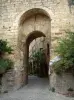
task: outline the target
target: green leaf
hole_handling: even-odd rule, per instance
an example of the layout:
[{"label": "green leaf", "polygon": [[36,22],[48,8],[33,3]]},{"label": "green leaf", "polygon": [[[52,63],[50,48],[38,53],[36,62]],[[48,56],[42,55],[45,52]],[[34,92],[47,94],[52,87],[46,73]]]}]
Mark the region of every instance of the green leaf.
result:
[{"label": "green leaf", "polygon": [[74,32],[67,32],[65,37],[61,39],[58,41],[58,45],[55,50],[55,51],[59,56],[60,54],[61,60],[53,64],[54,67],[53,67],[56,73],[57,72],[61,72],[62,74],[63,71],[67,71],[69,68],[71,72],[73,68],[74,70]]}]

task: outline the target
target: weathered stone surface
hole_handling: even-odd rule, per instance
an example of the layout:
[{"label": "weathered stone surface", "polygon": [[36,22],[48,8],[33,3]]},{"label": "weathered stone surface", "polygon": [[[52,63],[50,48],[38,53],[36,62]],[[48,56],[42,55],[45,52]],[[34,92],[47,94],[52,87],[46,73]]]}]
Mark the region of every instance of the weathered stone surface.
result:
[{"label": "weathered stone surface", "polygon": [[74,81],[74,76],[70,73],[64,73],[61,75],[57,75],[54,73],[52,73],[50,77],[50,84],[51,88],[54,87],[56,92],[61,94],[65,94],[69,92],[68,91],[69,88],[74,89],[74,83],[73,85]]},{"label": "weathered stone surface", "polygon": [[[15,82],[18,88],[21,84],[23,80],[23,84],[25,79],[23,76],[26,77],[26,76],[22,75],[21,69],[24,69],[24,65],[25,67],[27,64],[28,51],[26,45],[25,47],[27,37],[29,36],[31,32],[35,31],[39,31],[43,33],[46,37],[44,44],[44,48],[46,48],[46,43],[49,43],[49,45],[51,40],[50,52],[51,54],[50,53],[51,58],[55,55],[54,53],[54,49],[58,38],[64,36],[64,34],[65,30],[69,30],[74,31],[74,5],[69,6],[68,0],[0,0],[0,39],[2,39],[7,40],[14,50],[12,55],[10,55],[10,58],[13,59],[15,68],[14,69],[16,73],[15,78],[13,79],[17,80]],[[34,39],[35,36],[34,36],[29,39],[31,39],[30,41]],[[25,73],[27,74],[27,69],[25,69]],[[36,35],[37,38],[40,35]],[[18,73],[19,71],[19,74],[16,74]]]},{"label": "weathered stone surface", "polygon": [[14,78],[15,74],[13,70],[9,70],[8,72],[3,75],[2,79],[2,83],[1,92],[10,91],[12,91],[14,89],[15,81],[15,76]]}]

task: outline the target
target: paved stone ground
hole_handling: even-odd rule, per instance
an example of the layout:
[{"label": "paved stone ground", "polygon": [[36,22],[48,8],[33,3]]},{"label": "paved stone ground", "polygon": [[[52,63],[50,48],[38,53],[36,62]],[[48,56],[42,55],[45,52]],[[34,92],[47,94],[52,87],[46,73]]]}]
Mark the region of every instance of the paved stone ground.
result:
[{"label": "paved stone ground", "polygon": [[54,93],[50,92],[48,88],[48,80],[46,79],[34,77],[33,76],[31,77],[30,75],[29,80],[29,84],[18,90],[14,92],[8,93],[1,95],[0,96],[0,100],[74,100],[74,98],[67,97]]}]

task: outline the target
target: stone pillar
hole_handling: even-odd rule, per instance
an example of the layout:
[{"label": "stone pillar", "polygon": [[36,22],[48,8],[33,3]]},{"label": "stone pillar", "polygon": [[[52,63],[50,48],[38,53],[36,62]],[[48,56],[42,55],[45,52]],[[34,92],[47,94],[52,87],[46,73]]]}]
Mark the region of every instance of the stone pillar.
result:
[{"label": "stone pillar", "polygon": [[25,42],[23,54],[24,55],[23,64],[25,75],[24,79],[25,77],[25,80],[24,81],[26,85],[28,82],[28,57],[29,51],[29,47]]},{"label": "stone pillar", "polygon": [[49,38],[45,37],[44,46],[44,50],[46,58],[46,61],[49,67],[50,54],[50,44],[49,40],[48,42]]}]

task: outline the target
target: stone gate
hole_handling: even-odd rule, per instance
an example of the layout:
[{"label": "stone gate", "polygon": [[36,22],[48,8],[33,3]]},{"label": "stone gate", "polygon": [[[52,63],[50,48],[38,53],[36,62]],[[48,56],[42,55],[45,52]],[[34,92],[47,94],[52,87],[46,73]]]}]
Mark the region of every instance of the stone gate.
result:
[{"label": "stone gate", "polygon": [[[14,69],[11,73],[10,71],[10,79],[11,79],[11,75],[13,77],[11,81],[12,84],[11,85],[13,84],[13,89],[16,89],[20,87],[28,82],[28,74],[27,72],[28,62],[29,46],[32,41],[37,38],[42,36],[45,38],[44,47],[47,60],[47,64],[49,61],[51,57],[52,59],[55,55],[54,50],[57,43],[57,39],[60,37],[64,36],[65,30],[69,30],[74,31],[74,4],[69,2],[71,0],[1,0],[0,3],[0,39],[3,39],[8,41],[11,46],[14,50],[12,55],[11,55],[8,57],[14,61]],[[4,74],[3,80],[6,79],[5,75]],[[48,52],[47,49],[49,49],[49,54],[46,52]],[[8,76],[7,78],[7,80],[8,80]],[[51,47],[50,45],[51,43]],[[47,46],[48,45],[50,46]],[[8,86],[9,88],[9,85]]]}]

